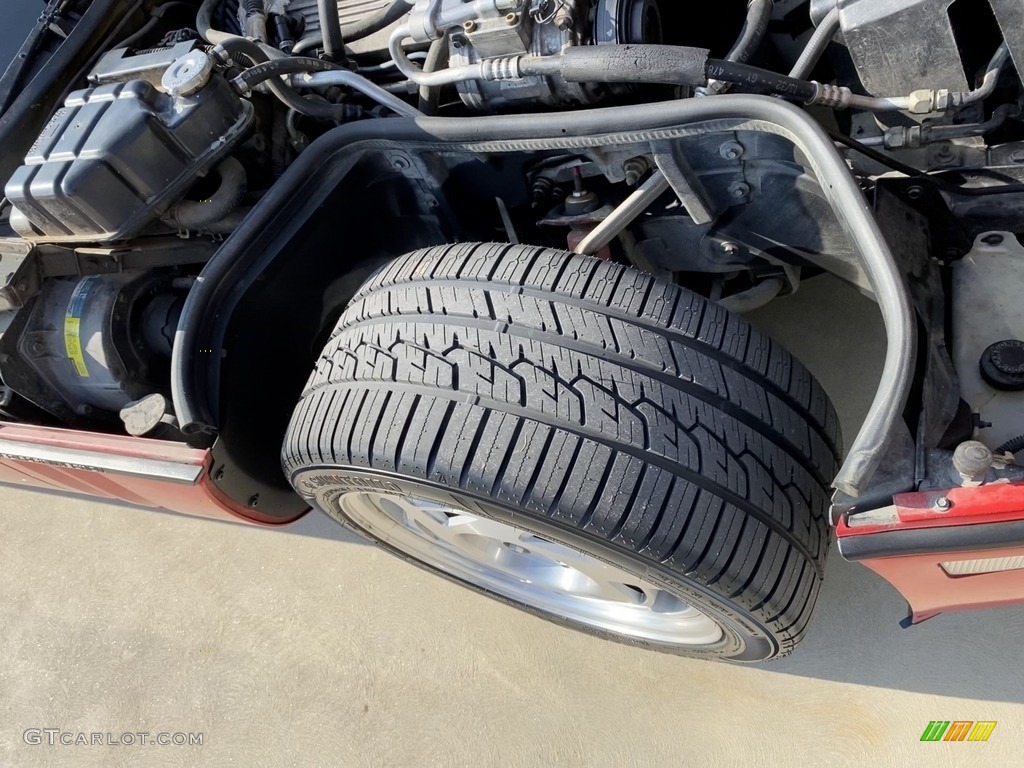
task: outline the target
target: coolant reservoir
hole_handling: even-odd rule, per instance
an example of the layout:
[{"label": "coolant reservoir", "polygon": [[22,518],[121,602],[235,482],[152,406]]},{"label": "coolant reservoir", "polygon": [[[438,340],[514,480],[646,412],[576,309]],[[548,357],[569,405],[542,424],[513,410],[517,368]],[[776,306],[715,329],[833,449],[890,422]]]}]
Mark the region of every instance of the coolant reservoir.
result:
[{"label": "coolant reservoir", "polygon": [[72,93],[49,122],[7,184],[3,193],[18,211],[12,223],[25,238],[53,242],[100,242],[131,238],[183,196],[196,179],[219,162],[252,123],[253,105],[239,98],[222,76],[212,76],[212,61],[202,51],[194,51],[172,63],[162,81],[163,92],[145,79],[111,83]]},{"label": "coolant reservoir", "polygon": [[1012,233],[990,232],[979,236],[970,252],[953,269],[953,357],[961,382],[962,397],[989,427],[976,430],[978,439],[994,449],[1007,441],[1024,433],[1024,249]]}]

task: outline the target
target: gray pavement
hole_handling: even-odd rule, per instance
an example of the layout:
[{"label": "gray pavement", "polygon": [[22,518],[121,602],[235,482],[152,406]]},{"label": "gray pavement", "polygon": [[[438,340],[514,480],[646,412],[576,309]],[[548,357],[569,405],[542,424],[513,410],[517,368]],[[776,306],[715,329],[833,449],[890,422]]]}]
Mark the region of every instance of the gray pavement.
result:
[{"label": "gray pavement", "polygon": [[[791,658],[752,667],[735,667],[644,652],[563,630],[428,575],[348,536],[318,512],[284,531],[270,531],[3,488],[0,492],[0,765],[418,766],[843,765],[890,766],[1017,765],[1024,746],[1024,675],[1016,643],[1024,633],[1024,607],[940,617],[907,631],[897,627],[906,607],[895,591],[869,571],[832,557],[810,635]],[[872,304],[826,277],[755,316],[813,368],[839,407],[848,440],[867,407],[881,364],[880,328]],[[73,733],[203,733],[202,746],[66,746],[24,743],[27,728],[57,728]],[[918,740],[929,720],[998,720],[989,743],[922,743]]]}]

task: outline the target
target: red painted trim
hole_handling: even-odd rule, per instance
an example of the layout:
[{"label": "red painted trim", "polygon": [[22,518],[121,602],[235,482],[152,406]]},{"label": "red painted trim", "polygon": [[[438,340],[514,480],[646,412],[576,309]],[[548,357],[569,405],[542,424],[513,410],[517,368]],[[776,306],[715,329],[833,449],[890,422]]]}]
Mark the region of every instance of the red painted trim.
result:
[{"label": "red painted trim", "polygon": [[[999,558],[1024,555],[1024,547],[1015,546],[971,551],[938,552],[863,559],[858,561],[890,582],[908,600],[913,624],[940,613],[980,608],[1024,604],[1024,570],[951,577],[939,565],[944,561]],[[989,523],[1005,523],[1024,520],[1024,482],[901,494],[894,497],[896,520],[888,523],[850,526],[846,515],[839,522],[836,533],[839,541],[891,532],[967,526]],[[949,503],[945,508],[936,503],[942,497]]]},{"label": "red painted trim", "polygon": [[880,575],[899,590],[911,607],[911,622],[917,623],[940,613],[992,607],[1003,607],[1024,603],[1024,569],[985,574],[951,577],[938,564],[950,560],[984,559],[1024,555],[1023,547],[943,554],[925,554],[864,560],[858,561]]},{"label": "red painted trim", "polygon": [[[837,528],[837,536],[864,535],[888,531],[1005,522],[1024,519],[1024,483],[1008,483],[983,486],[900,494],[893,497],[899,520],[891,523],[867,525],[849,526],[845,519],[841,519]],[[941,509],[935,502],[944,497],[950,504],[946,509]]]},{"label": "red painted trim", "polygon": [[[303,515],[304,511],[287,520],[269,517],[239,504],[225,495],[214,483],[209,473],[212,463],[211,451],[175,442],[17,424],[1,423],[0,428],[0,482],[21,487],[85,495],[196,516],[249,524],[277,526],[291,522]],[[122,461],[126,467],[92,466],[94,461],[103,466]],[[133,462],[146,469],[146,473],[132,472]],[[39,448],[47,451],[46,457],[40,457]],[[163,477],[158,473],[161,468],[168,471]]]}]

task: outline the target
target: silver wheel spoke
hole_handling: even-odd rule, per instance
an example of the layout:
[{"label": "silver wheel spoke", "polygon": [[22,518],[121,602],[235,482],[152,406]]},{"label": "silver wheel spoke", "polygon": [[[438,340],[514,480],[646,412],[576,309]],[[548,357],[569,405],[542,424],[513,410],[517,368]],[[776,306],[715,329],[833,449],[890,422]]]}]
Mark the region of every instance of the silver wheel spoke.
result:
[{"label": "silver wheel spoke", "polygon": [[635,576],[620,567],[540,535],[425,498],[354,491],[339,498],[340,509],[352,521],[391,546],[427,564],[484,589],[539,610],[586,625],[633,638],[691,646],[704,646],[719,642],[724,636],[720,625],[702,611],[655,584]]}]

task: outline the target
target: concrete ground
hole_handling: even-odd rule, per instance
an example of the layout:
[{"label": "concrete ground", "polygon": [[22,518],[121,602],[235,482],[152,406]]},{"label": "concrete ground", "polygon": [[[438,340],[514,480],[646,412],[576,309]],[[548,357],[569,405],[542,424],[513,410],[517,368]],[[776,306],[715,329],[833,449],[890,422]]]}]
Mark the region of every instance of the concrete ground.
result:
[{"label": "concrete ground", "polygon": [[[1017,643],[1024,634],[1024,607],[940,617],[908,630],[897,627],[906,607],[897,593],[872,573],[833,556],[810,634],[792,657],[764,665],[740,668],[643,652],[563,630],[438,579],[350,538],[322,514],[313,513],[283,533],[5,489],[0,498],[0,766],[78,765],[403,766],[569,766],[1014,765],[1024,749],[1024,668]],[[839,406],[849,440],[868,404],[881,364],[880,329],[872,304],[825,277],[756,315],[813,368]],[[56,728],[73,733],[203,733],[202,746],[67,746],[24,743],[28,728]],[[929,720],[998,720],[989,743],[920,743]]]}]

